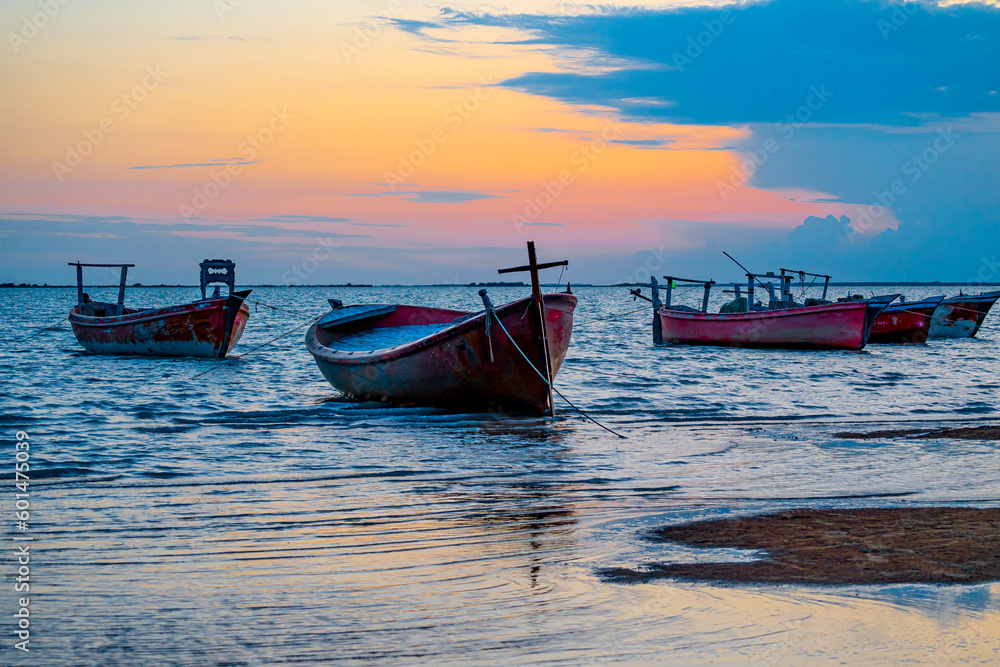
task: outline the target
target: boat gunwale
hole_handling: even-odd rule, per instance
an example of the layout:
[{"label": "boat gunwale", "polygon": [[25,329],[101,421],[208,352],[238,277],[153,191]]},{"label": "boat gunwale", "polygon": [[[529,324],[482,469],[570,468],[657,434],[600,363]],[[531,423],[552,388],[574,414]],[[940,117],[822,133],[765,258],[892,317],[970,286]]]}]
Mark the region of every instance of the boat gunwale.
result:
[{"label": "boat gunwale", "polygon": [[965,302],[985,303],[989,301],[995,302],[1000,299],[1000,291],[993,291],[975,295],[967,295],[948,297],[942,300],[941,304],[949,304]]},{"label": "boat gunwale", "polygon": [[[356,365],[374,363],[407,356],[442,342],[478,325],[483,326],[487,312],[457,311],[458,317],[473,316],[424,337],[397,346],[367,351],[343,351],[323,345],[317,337],[318,322],[309,327],[305,337],[307,348],[313,356],[330,363]],[[532,301],[532,297],[527,297],[493,308],[496,315],[501,316]],[[576,295],[561,293],[543,295],[543,301],[547,302],[551,299],[557,302],[568,301],[567,297],[576,300]],[[423,306],[410,306],[423,309]]]},{"label": "boat gunwale", "polygon": [[911,301],[895,303],[890,303],[879,315],[895,312],[900,312],[912,309],[927,308],[934,310],[942,303],[945,297],[931,297],[915,301]]},{"label": "boat gunwale", "polygon": [[[211,310],[217,308],[223,308],[227,305],[229,297],[221,297],[158,308],[138,310],[138,312],[112,316],[97,316],[83,315],[78,312],[79,306],[74,306],[69,313],[69,319],[72,324],[87,327],[108,327],[127,326],[165,318],[177,315],[182,315],[205,310]],[[239,310],[249,312],[247,305],[242,302]]]},{"label": "boat gunwale", "polygon": [[869,304],[867,301],[848,302],[816,305],[774,310],[741,312],[733,313],[712,313],[683,311],[661,308],[657,311],[658,316],[675,317],[679,319],[723,321],[735,319],[761,319],[813,314],[817,312],[837,312],[843,310],[856,310],[867,308]]}]

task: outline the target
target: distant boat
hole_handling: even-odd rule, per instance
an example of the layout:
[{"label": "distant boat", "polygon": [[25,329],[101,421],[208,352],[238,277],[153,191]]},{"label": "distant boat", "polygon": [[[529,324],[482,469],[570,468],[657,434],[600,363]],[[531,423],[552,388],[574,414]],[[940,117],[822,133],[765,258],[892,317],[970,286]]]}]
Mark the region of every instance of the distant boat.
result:
[{"label": "distant boat", "polygon": [[945,297],[937,296],[914,302],[903,302],[891,304],[885,308],[874,322],[869,339],[869,343],[884,344],[918,344],[925,343],[928,337],[933,314]]},{"label": "distant boat", "polygon": [[551,383],[562,364],[570,342],[576,298],[571,292],[541,295],[537,270],[569,264],[565,261],[537,264],[533,243],[528,243],[529,265],[498,272],[531,271],[532,297],[493,307],[485,289],[478,291],[486,309],[479,313],[414,305],[392,304],[345,305],[331,298],[332,310],[312,326],[306,334],[306,345],[329,384],[350,397],[363,400],[481,410],[486,409],[543,414],[553,414]]},{"label": "distant boat", "polygon": [[[792,277],[782,268],[782,275],[748,273],[747,297],[741,297],[739,287],[735,286],[736,299],[717,314],[707,312],[710,291],[715,282],[665,276],[666,287],[661,289],[655,278],[651,279],[652,298],[645,297],[639,290],[631,290],[632,294],[652,302],[654,311],[653,342],[657,345],[668,343],[702,345],[766,348],[862,350],[867,343],[873,324],[882,311],[898,294],[887,295],[856,302],[829,303],[823,299],[809,300],[804,306],[791,300],[789,285]],[[677,282],[704,286],[701,310],[685,306],[674,306],[671,302],[672,291]],[[768,307],[754,303],[754,282],[759,283],[771,296]],[[781,296],[776,293],[772,284],[761,282],[760,277],[781,278]],[[666,302],[660,302],[659,291],[666,290]]]},{"label": "distant boat", "polygon": [[[234,264],[227,260],[206,260],[201,263],[201,300],[159,308],[129,308],[124,305],[127,269],[135,264],[97,264],[69,263],[77,268],[78,304],[70,311],[69,320],[77,340],[89,352],[114,355],[185,356],[216,358],[224,358],[239,340],[249,317],[249,310],[243,301],[252,291],[233,291],[235,283]],[[84,291],[83,267],[109,267],[122,269],[117,303],[93,301]],[[212,297],[206,297],[206,286],[212,283],[223,283],[229,285],[229,294],[222,297],[217,286]]]},{"label": "distant boat", "polygon": [[944,299],[934,312],[929,332],[929,337],[940,337],[963,338],[976,336],[988,313],[994,304],[1000,297],[1000,291],[993,291],[975,295],[961,295]]}]

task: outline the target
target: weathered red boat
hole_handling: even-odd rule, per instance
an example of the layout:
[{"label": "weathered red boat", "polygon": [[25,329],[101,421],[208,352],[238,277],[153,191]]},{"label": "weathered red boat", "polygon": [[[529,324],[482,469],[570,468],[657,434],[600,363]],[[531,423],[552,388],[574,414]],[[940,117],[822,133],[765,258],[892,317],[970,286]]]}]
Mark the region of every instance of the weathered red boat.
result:
[{"label": "weathered red boat", "polygon": [[[666,276],[666,288],[660,288],[655,278],[651,279],[652,298],[645,297],[639,290],[631,290],[632,294],[652,302],[654,311],[653,328],[653,342],[657,345],[668,343],[723,346],[768,348],[861,350],[867,344],[873,323],[881,312],[898,294],[881,296],[858,302],[831,303],[816,299],[816,305],[800,305],[791,300],[787,286],[792,278],[783,275],[780,299],[770,283],[761,282],[757,274],[748,273],[748,294],[745,298],[740,295],[739,286],[734,286],[737,298],[717,314],[707,312],[710,291],[715,282]],[[704,295],[701,309],[671,305],[671,292],[677,282],[704,285]],[[754,303],[754,281],[761,284],[770,294],[770,304],[766,307]],[[659,293],[661,289],[666,289],[666,302],[661,304]]]},{"label": "weathered red boat", "polygon": [[994,291],[975,295],[961,295],[944,299],[935,311],[932,320],[929,333],[930,337],[942,337],[963,338],[976,336],[988,313],[994,304],[1000,297],[1000,291]]},{"label": "weathered red boat", "polygon": [[532,296],[494,308],[484,289],[479,292],[486,308],[478,313],[456,310],[397,304],[375,304],[346,306],[331,298],[332,310],[313,325],[306,334],[306,344],[324,377],[338,390],[355,399],[467,409],[485,409],[542,414],[553,414],[551,384],[565,357],[570,340],[576,297],[569,292],[542,295],[538,279],[538,269],[568,265],[567,261],[537,264],[533,243],[528,243],[529,265],[498,272],[531,271]]},{"label": "weathered red boat", "polygon": [[[235,264],[227,260],[205,260],[201,265],[201,285],[202,299],[194,302],[160,308],[129,308],[124,305],[127,269],[134,264],[95,264],[71,263],[77,270],[78,305],[70,311],[69,320],[77,340],[88,352],[118,355],[183,356],[222,358],[235,346],[241,336],[249,316],[249,310],[244,302],[251,290],[235,291]],[[109,267],[122,269],[117,303],[92,301],[84,291],[83,267]],[[222,297],[217,286],[212,297],[206,297],[206,286],[212,283],[223,283],[229,286],[229,296]]]},{"label": "weathered red boat", "polygon": [[874,322],[869,339],[869,343],[882,344],[921,344],[926,342],[935,310],[944,298],[943,296],[927,298],[916,302],[903,302],[890,304],[885,308]]}]

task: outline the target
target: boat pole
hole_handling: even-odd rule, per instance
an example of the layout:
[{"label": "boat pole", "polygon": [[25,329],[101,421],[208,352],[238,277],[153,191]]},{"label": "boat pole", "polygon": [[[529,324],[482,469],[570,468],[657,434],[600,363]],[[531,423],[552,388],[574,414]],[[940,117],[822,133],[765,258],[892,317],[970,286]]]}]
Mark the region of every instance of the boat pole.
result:
[{"label": "boat pole", "polygon": [[121,272],[117,303],[116,315],[124,315],[124,302],[127,279],[127,265],[123,265],[121,268]]},{"label": "boat pole", "polygon": [[537,320],[541,337],[541,351],[544,361],[544,369],[546,374],[549,409],[549,415],[554,417],[554,402],[552,390],[552,375],[547,336],[544,307],[538,272],[538,266],[535,248],[533,241],[528,241],[527,246],[529,261],[529,270],[531,279],[533,300],[536,302]]},{"label": "boat pole", "polygon": [[773,295],[767,287],[757,276],[757,275],[750,272],[739,262],[725,251],[722,252],[738,266],[745,271],[748,278],[748,310],[753,311],[753,281],[755,281],[765,288],[769,293]]},{"label": "boat pole", "polygon": [[79,262],[76,264],[77,284],[78,306],[82,309],[84,302],[84,296],[83,267]]},{"label": "boat pole", "polygon": [[531,276],[532,290],[532,298],[536,305],[535,311],[536,323],[541,336],[540,351],[544,361],[545,377],[547,386],[548,411],[550,416],[554,416],[554,409],[551,362],[549,354],[544,308],[538,273],[539,270],[558,266],[568,266],[568,261],[551,262],[542,264],[538,264],[534,244],[531,240],[527,244],[529,260],[529,265],[498,270],[498,274],[502,274],[514,272],[529,271]]}]

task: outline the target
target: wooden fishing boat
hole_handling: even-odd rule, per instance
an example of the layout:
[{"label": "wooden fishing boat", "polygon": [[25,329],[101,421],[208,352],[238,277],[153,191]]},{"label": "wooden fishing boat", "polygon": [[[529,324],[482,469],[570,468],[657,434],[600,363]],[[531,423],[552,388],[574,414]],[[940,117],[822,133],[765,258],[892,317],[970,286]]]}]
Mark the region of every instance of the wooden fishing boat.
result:
[{"label": "wooden fishing boat", "polygon": [[874,322],[869,339],[869,343],[880,344],[921,344],[926,342],[934,312],[944,298],[943,296],[928,298],[915,302],[892,303],[885,308]]},{"label": "wooden fishing boat", "polygon": [[[71,263],[77,270],[78,304],[70,311],[69,320],[77,340],[89,352],[114,355],[185,356],[223,358],[234,347],[240,338],[249,317],[249,310],[244,302],[251,290],[235,291],[235,264],[227,260],[205,260],[201,265],[201,285],[202,299],[189,303],[159,308],[129,308],[124,305],[127,269],[134,264],[95,264]],[[122,269],[117,303],[92,301],[83,286],[83,267],[110,267]],[[206,286],[212,283],[223,283],[229,285],[229,294],[222,297],[217,286],[212,297],[206,297]]]},{"label": "wooden fishing boat", "polygon": [[944,299],[934,312],[929,332],[929,337],[940,337],[963,338],[976,336],[988,313],[994,304],[1000,297],[1000,291],[993,291],[975,295],[961,295]]},{"label": "wooden fishing boat", "polygon": [[[653,340],[656,345],[671,343],[678,344],[768,348],[861,350],[867,345],[873,324],[881,312],[898,294],[887,295],[856,302],[830,303],[821,298],[805,305],[795,303],[791,298],[788,286],[791,280],[782,269],[780,298],[771,284],[759,280],[765,275],[748,273],[748,297],[741,297],[739,286],[735,286],[737,308],[728,312],[707,313],[710,291],[715,282],[665,276],[667,286],[661,289],[655,278],[651,279],[652,298],[646,297],[638,290],[630,290],[633,295],[650,301],[653,305]],[[701,309],[672,305],[671,294],[676,283],[703,284],[704,292]],[[771,298],[768,307],[754,303],[754,281],[766,289]],[[660,302],[659,291],[666,289],[666,302]]]},{"label": "wooden fishing boat", "polygon": [[532,296],[494,308],[485,290],[479,290],[485,310],[474,312],[399,304],[371,304],[346,306],[331,298],[332,310],[314,324],[306,334],[306,345],[324,376],[337,390],[355,399],[478,410],[483,409],[542,414],[553,414],[551,384],[564,359],[569,345],[577,297],[568,292],[542,295],[538,279],[538,269],[568,265],[567,261],[537,264],[533,243],[528,243],[529,265],[498,271],[502,273],[527,270],[531,272]]}]

